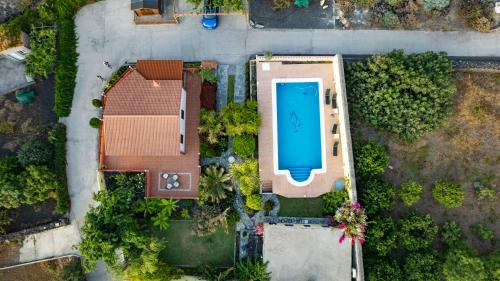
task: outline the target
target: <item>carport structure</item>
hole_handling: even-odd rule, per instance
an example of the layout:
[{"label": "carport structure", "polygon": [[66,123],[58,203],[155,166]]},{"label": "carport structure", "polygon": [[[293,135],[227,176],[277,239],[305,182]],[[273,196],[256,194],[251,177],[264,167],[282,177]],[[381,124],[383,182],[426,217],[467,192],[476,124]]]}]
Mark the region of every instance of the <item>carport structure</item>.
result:
[{"label": "carport structure", "polygon": [[352,261],[352,245],[348,242],[339,243],[339,239],[342,234],[341,230],[331,228],[319,225],[308,225],[306,226],[298,224],[291,225],[281,224],[264,224],[264,230],[263,257],[265,261],[269,261],[268,268],[274,281],[351,281]]}]

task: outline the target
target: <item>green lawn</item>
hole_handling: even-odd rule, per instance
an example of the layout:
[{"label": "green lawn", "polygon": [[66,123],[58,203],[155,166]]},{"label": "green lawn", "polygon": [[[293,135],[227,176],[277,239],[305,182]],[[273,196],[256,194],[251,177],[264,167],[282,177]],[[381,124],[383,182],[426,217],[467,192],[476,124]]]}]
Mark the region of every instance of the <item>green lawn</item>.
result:
[{"label": "green lawn", "polygon": [[228,75],[227,94],[227,104],[232,103],[234,102],[235,84],[235,75]]},{"label": "green lawn", "polygon": [[321,198],[293,199],[279,196],[280,206],[279,216],[302,217],[323,217],[322,212],[322,202]]},{"label": "green lawn", "polygon": [[192,221],[170,220],[170,226],[164,236],[167,241],[167,248],[162,257],[169,263],[180,266],[197,266],[207,264],[223,267],[228,267],[234,264],[235,231],[234,226],[229,226],[229,232],[226,234],[222,228],[212,235],[203,237],[196,237],[192,231]]}]

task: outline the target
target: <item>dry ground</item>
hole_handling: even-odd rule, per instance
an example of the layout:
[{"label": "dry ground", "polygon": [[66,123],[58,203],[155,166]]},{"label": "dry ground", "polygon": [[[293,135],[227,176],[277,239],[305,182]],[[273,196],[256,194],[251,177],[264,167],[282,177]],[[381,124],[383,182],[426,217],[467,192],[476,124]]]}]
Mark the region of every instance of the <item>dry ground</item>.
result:
[{"label": "dry ground", "polygon": [[[498,100],[500,93],[500,73],[467,73],[459,72],[455,74],[458,90],[455,99],[454,112],[444,126],[413,145],[402,144],[386,134],[378,132],[371,128],[358,126],[353,129],[353,139],[375,139],[385,145],[390,154],[390,167],[384,175],[387,180],[395,184],[398,189],[400,184],[412,180],[416,180],[424,185],[424,194],[422,199],[414,206],[418,211],[431,214],[434,220],[439,224],[447,220],[455,220],[460,224],[468,239],[469,243],[482,254],[486,253],[497,247],[500,236],[500,210],[498,203],[498,193],[495,201],[478,201],[472,184],[476,179],[488,180],[493,188],[498,192],[497,184],[499,179],[500,163],[500,105]],[[438,204],[433,198],[431,192],[433,183],[440,179],[444,179],[460,183],[464,189],[466,193],[462,208],[446,209]],[[494,230],[497,242],[481,241],[469,231],[469,226],[478,223],[483,223]],[[398,199],[394,213],[395,217],[400,217],[410,210]]]}]

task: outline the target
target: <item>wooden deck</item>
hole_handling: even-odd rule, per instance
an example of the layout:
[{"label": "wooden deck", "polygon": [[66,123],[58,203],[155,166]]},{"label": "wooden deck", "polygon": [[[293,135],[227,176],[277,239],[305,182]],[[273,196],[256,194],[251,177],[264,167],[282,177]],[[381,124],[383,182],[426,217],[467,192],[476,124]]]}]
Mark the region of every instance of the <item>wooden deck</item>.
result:
[{"label": "wooden deck", "polygon": [[[259,133],[259,165],[260,179],[262,183],[266,183],[267,189],[269,189],[269,182],[272,186],[272,192],[287,197],[296,198],[317,197],[331,190],[336,180],[343,180],[344,175],[340,137],[332,135],[332,128],[334,124],[338,124],[339,120],[338,110],[332,109],[331,102],[328,106],[323,102],[324,110],[324,122],[326,157],[326,172],[321,174],[315,174],[313,180],[310,184],[301,187],[294,185],[287,180],[286,175],[278,175],[274,174],[273,144],[272,99],[272,79],[289,78],[319,78],[323,80],[323,96],[325,93],[326,89],[330,89],[330,96],[334,97],[335,93],[333,67],[331,63],[293,64],[284,64],[279,61],[258,61],[256,66],[257,74],[257,88],[258,110],[262,117],[262,124]],[[335,141],[339,141],[338,152],[338,156],[333,156],[333,146]],[[270,71],[264,71],[262,65],[267,63]],[[340,132],[340,125],[337,131]],[[322,60],[327,59],[322,56]]]}]

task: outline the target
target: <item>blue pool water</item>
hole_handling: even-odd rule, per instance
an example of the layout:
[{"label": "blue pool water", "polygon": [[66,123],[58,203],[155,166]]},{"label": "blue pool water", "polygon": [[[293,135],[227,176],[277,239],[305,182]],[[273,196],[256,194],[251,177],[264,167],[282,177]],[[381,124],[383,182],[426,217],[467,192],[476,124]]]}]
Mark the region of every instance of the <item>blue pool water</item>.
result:
[{"label": "blue pool water", "polygon": [[312,169],[320,169],[322,164],[321,141],[320,114],[319,89],[318,82],[286,82],[276,84],[277,128],[278,156],[278,166],[279,170],[289,170],[292,178],[298,182],[306,181],[309,177]]}]

